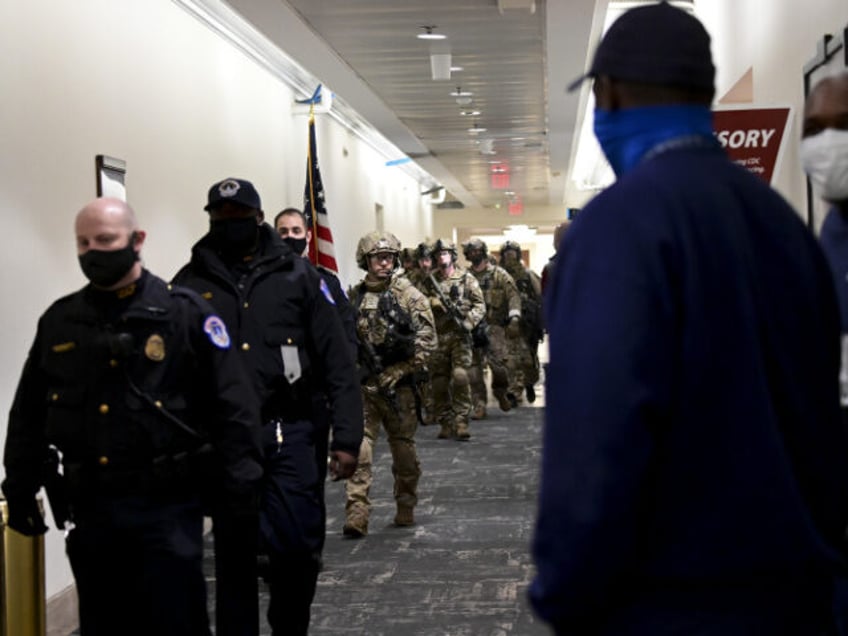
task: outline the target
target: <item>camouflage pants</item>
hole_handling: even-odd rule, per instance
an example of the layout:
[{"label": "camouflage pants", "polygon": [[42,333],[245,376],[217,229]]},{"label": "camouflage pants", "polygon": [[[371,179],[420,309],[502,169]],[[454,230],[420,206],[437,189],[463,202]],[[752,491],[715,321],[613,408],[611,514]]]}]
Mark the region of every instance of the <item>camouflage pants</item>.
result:
[{"label": "camouflage pants", "polygon": [[491,386],[493,394],[497,398],[506,394],[510,387],[510,378],[513,373],[513,367],[509,351],[509,346],[504,327],[490,324],[490,342],[488,352],[478,348],[473,349],[472,364],[468,372],[472,395],[472,399],[475,410],[480,406],[485,406],[488,401],[488,396],[484,376],[484,365],[488,364],[491,374]]},{"label": "camouflage pants", "polygon": [[515,370],[511,378],[510,390],[521,403],[526,385],[534,385],[540,380],[540,367],[538,355],[538,344],[532,347],[529,346],[523,333],[522,337],[508,340],[511,362]]},{"label": "camouflage pants", "polygon": [[436,420],[444,430],[456,431],[457,427],[467,427],[472,409],[472,402],[468,374],[472,358],[471,342],[467,334],[452,330],[438,334],[438,349],[431,355],[430,366]]},{"label": "camouflage pants", "polygon": [[367,519],[371,508],[369,493],[373,479],[372,466],[374,445],[378,437],[381,426],[385,429],[392,458],[392,471],[394,478],[394,497],[398,507],[413,508],[417,502],[417,486],[421,472],[414,439],[418,424],[415,409],[414,393],[409,386],[397,386],[396,391],[396,401],[393,405],[373,388],[363,387],[363,395],[365,426],[363,439],[360,448],[357,468],[353,476],[346,481],[346,514],[350,517],[353,513]]},{"label": "camouflage pants", "polygon": [[426,381],[419,383],[418,388],[420,393],[422,406],[422,418],[425,425],[435,424],[435,409],[431,381],[429,375]]}]

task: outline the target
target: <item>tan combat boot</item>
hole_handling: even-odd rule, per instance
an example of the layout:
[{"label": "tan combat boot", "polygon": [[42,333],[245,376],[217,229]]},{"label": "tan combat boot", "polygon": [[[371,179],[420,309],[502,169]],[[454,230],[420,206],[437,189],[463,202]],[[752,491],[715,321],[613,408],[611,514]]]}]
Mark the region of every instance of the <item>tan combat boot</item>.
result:
[{"label": "tan combat boot", "polygon": [[485,419],[487,414],[485,405],[481,403],[476,406],[472,415],[471,416],[472,419],[477,420]]},{"label": "tan combat boot", "polygon": [[512,402],[508,398],[507,394],[505,393],[500,393],[495,396],[498,402],[499,407],[502,411],[506,412],[510,411],[513,407]]},{"label": "tan combat boot", "polygon": [[468,424],[464,422],[458,422],[456,426],[456,438],[461,441],[465,441],[469,440],[471,436],[469,429]]},{"label": "tan combat boot", "polygon": [[345,523],[343,527],[343,535],[352,538],[360,538],[366,536],[368,531],[368,516],[360,511],[351,511],[348,515]]},{"label": "tan combat boot", "polygon": [[438,439],[451,439],[453,436],[453,430],[450,425],[440,424],[440,430],[437,436]]}]

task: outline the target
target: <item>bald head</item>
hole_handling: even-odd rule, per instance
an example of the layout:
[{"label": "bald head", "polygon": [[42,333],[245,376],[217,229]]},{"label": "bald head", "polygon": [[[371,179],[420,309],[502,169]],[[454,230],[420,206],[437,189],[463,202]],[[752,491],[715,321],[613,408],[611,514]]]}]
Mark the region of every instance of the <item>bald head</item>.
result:
[{"label": "bald head", "polygon": [[817,134],[828,128],[840,130],[848,130],[848,72],[823,79],[814,86],[807,98],[804,109],[804,116],[802,137],[806,138]]},{"label": "bald head", "polygon": [[141,266],[138,256],[145,238],[145,232],[139,229],[135,213],[127,203],[119,199],[103,197],[93,200],[81,209],[76,216],[75,227],[77,251],[82,263],[114,262],[116,260],[103,253],[113,253],[124,252],[123,260],[116,265],[120,269],[123,262],[128,262],[127,268],[116,281],[112,282],[110,276],[100,277],[91,275],[94,270],[83,267],[83,271],[98,286],[107,289],[117,289],[137,279],[141,274]]},{"label": "bald head", "polygon": [[137,221],[134,211],[126,202],[116,198],[103,197],[94,200],[84,206],[78,213],[76,219],[76,226],[78,230],[81,223],[85,224],[94,221],[98,223],[107,223],[116,227],[122,227],[132,231],[137,228]]}]

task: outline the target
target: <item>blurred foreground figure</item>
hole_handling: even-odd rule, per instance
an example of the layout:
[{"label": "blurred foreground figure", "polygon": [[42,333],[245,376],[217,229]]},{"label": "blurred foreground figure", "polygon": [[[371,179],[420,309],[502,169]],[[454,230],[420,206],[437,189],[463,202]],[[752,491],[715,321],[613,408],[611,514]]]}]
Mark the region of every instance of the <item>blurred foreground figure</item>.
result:
[{"label": "blurred foreground figure", "polygon": [[831,603],[835,576],[844,566],[841,551],[848,513],[848,450],[840,423],[837,376],[839,325],[836,301],[827,264],[816,242],[797,215],[766,183],[729,161],[713,138],[710,113],[714,76],[707,33],[696,19],[664,2],[633,9],[615,21],[600,44],[589,72],[596,96],[595,133],[619,180],[581,211],[564,238],[546,300],[550,347],[541,489],[533,553],[539,571],[529,590],[534,608],[560,635],[823,635],[834,623]]}]

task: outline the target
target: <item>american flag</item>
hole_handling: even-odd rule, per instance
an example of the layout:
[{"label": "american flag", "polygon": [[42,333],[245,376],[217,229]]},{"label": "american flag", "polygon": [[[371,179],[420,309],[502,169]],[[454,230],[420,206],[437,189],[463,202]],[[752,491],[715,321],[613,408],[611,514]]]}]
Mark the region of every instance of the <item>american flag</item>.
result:
[{"label": "american flag", "polygon": [[325,202],[324,192],[318,163],[314,116],[310,114],[309,125],[309,138],[306,181],[304,196],[304,213],[313,233],[308,248],[308,257],[313,264],[322,266],[334,272],[338,272],[332,235],[329,225]]}]

